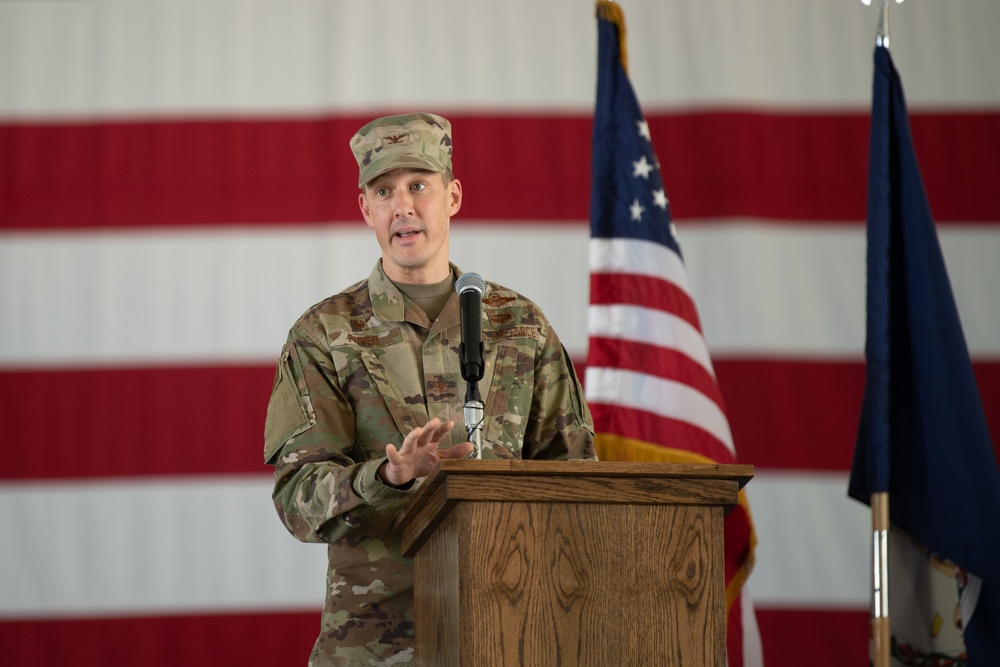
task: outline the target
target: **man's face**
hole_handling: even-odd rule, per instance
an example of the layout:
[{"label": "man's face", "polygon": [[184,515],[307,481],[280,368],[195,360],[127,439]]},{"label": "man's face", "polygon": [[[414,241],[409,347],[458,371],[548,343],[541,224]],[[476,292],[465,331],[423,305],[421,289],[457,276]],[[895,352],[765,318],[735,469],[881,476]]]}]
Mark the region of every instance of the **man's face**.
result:
[{"label": "man's face", "polygon": [[374,229],[381,249],[383,265],[387,277],[398,282],[421,284],[428,284],[445,280],[449,271],[448,241],[450,217],[459,211],[462,194],[460,182],[454,179],[446,184],[441,173],[401,168],[393,170],[374,179],[366,185],[359,196],[359,204],[366,223]]}]

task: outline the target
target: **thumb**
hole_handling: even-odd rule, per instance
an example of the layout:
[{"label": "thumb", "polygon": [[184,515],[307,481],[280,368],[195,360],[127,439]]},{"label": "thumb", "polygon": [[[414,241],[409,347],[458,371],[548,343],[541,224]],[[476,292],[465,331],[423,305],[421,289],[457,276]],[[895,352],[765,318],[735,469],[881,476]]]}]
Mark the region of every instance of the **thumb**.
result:
[{"label": "thumb", "polygon": [[455,445],[446,449],[438,450],[438,455],[442,458],[454,459],[459,458],[465,458],[473,451],[474,445],[470,442],[466,441]]}]

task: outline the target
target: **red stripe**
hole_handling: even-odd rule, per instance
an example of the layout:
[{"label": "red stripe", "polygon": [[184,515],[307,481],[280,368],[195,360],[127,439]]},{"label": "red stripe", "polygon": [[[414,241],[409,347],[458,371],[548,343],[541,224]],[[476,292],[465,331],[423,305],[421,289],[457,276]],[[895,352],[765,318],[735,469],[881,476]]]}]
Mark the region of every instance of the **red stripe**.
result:
[{"label": "red stripe", "polygon": [[[727,411],[739,461],[763,468],[841,471],[850,469],[864,388],[865,372],[863,363],[832,363],[783,360],[717,359],[713,362],[719,384],[727,402]],[[994,398],[1000,406],[1000,393]]]},{"label": "red stripe", "polygon": [[9,371],[0,373],[0,394],[5,406],[0,412],[0,428],[8,453],[0,467],[0,479],[96,477],[214,473],[272,473],[263,460],[263,426],[274,375],[274,367],[183,367],[54,371]]},{"label": "red stripe", "polygon": [[724,401],[715,378],[701,366],[682,353],[658,346],[615,339],[591,337],[589,343],[587,366],[613,368],[643,373],[685,384],[700,392],[712,400],[725,412]]},{"label": "red stripe", "polygon": [[768,667],[838,667],[868,665],[869,615],[866,610],[770,609],[758,609],[756,613],[762,641],[764,664]]},{"label": "red stripe", "polygon": [[[0,371],[0,431],[7,455],[0,459],[0,479],[22,479],[272,472],[262,461],[264,419],[273,379],[273,365],[252,366],[23,371]],[[847,471],[850,467],[864,386],[864,364],[716,358],[714,362],[740,461],[768,469]],[[977,361],[974,368],[995,447],[1000,448],[1000,361]],[[602,419],[601,410],[616,413],[624,428],[634,428],[622,409],[594,407],[595,419]],[[651,441],[660,425],[635,435]],[[585,363],[576,363],[581,377],[585,377]]]},{"label": "red stripe", "polygon": [[[779,114],[717,113],[654,117],[649,121],[674,215],[679,219],[730,216],[756,216],[781,220],[861,221],[865,219],[870,118],[868,114]],[[910,114],[912,134],[929,201],[937,221],[1000,222],[1000,201],[992,194],[1000,176],[1000,113],[955,113],[941,114]]]},{"label": "red stripe", "polygon": [[[0,644],[3,648],[3,663],[9,667],[140,665],[147,667],[175,667],[179,665],[205,665],[241,667],[248,665],[304,665],[319,629],[319,609],[313,612],[77,619],[10,621],[0,622]],[[756,614],[762,641],[765,664],[769,667],[838,667],[867,664],[869,625],[867,610],[845,610],[758,608]]]},{"label": "red stripe", "polygon": [[751,518],[743,505],[736,505],[729,511],[724,520],[725,538],[724,546],[725,552],[725,579],[727,586],[739,569],[746,563],[750,553]]},{"label": "red stripe", "polygon": [[684,320],[701,332],[701,327],[696,307],[691,297],[684,289],[669,281],[653,277],[633,274],[622,274],[601,273],[590,275],[590,303],[594,305],[606,305],[623,304],[636,305],[659,310],[676,315]]},{"label": "red stripe", "polygon": [[[10,667],[45,667],[63,665],[82,667],[104,667],[108,665],[142,665],[146,667],[165,667],[211,665],[217,667],[253,665],[305,665],[318,632],[320,612],[313,612],[172,616],[129,618],[83,618],[0,622],[0,644],[3,648],[4,664]],[[770,667],[837,667],[867,664],[868,646],[868,613],[864,611],[835,611],[811,609],[757,609],[757,618],[764,650],[764,663]]]},{"label": "red stripe", "polygon": [[[356,167],[347,145],[352,133],[368,119],[359,116],[304,119],[166,121],[0,125],[0,228],[55,228],[358,221]],[[673,211],[678,220],[746,216],[792,221],[863,221],[865,214],[869,118],[867,113],[786,115],[737,112],[654,114],[648,118]],[[456,144],[455,170],[465,185],[464,220],[583,221],[588,218],[591,123],[590,116],[477,116],[454,114],[452,118]],[[913,114],[911,127],[930,202],[938,221],[993,222],[1000,220],[1000,200],[991,194],[1000,178],[1000,113]]]},{"label": "red stripe", "polygon": [[[830,363],[782,360],[778,361],[717,359],[714,364],[721,389],[726,398],[729,419],[739,460],[762,468],[848,471],[851,466],[865,382],[864,363]],[[973,365],[987,422],[989,426],[998,462],[1000,455],[1000,361],[976,361]]]},{"label": "red stripe", "polygon": [[742,606],[741,606],[739,596],[735,602],[730,608],[726,620],[726,644],[727,648],[726,667],[744,667],[744,660],[743,641],[744,635]]},{"label": "red stripe", "polygon": [[596,433],[605,433],[692,452],[721,463],[730,463],[735,462],[732,455],[723,443],[704,430],[687,422],[659,416],[642,410],[599,403],[590,403]]},{"label": "red stripe", "polygon": [[321,610],[313,612],[280,612],[210,615],[5,621],[0,622],[0,642],[3,664],[8,667],[40,667],[70,665],[81,667],[104,667],[118,665],[133,665],[145,667],[170,667],[204,665],[242,667],[249,665],[305,665],[320,629]]}]

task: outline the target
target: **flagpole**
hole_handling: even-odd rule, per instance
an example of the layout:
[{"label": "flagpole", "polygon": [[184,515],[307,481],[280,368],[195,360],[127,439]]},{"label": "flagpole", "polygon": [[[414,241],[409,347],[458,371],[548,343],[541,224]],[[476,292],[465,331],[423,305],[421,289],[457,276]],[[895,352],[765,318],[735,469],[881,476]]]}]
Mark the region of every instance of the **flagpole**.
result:
[{"label": "flagpole", "polygon": [[[870,499],[872,514],[873,547],[872,552],[873,559],[872,598],[873,606],[871,624],[872,646],[872,667],[890,667],[891,655],[891,625],[889,607],[888,558],[889,502],[888,492],[872,492]],[[880,9],[876,34],[876,45],[889,49],[889,0],[880,0]],[[867,5],[872,0],[861,0]]]},{"label": "flagpole", "polygon": [[890,667],[891,651],[891,627],[889,614],[888,563],[889,497],[888,492],[876,492],[871,494],[872,523],[873,531],[873,605],[871,630],[873,643],[872,650],[874,667]]}]

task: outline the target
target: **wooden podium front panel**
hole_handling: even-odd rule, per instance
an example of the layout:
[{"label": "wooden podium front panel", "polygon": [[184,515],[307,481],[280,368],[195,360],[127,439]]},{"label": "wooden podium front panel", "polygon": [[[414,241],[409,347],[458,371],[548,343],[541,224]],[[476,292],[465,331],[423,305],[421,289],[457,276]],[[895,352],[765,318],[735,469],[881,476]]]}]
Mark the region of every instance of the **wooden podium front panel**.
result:
[{"label": "wooden podium front panel", "polygon": [[441,666],[605,666],[629,664],[725,666],[722,508],[717,506],[570,503],[459,502],[415,557],[415,626],[418,664]]},{"label": "wooden podium front panel", "polygon": [[459,649],[459,628],[462,618],[459,593],[462,568],[459,556],[459,538],[456,518],[464,510],[458,507],[427,540],[414,559],[414,598],[415,664],[428,667],[457,667],[461,664]]}]

